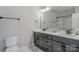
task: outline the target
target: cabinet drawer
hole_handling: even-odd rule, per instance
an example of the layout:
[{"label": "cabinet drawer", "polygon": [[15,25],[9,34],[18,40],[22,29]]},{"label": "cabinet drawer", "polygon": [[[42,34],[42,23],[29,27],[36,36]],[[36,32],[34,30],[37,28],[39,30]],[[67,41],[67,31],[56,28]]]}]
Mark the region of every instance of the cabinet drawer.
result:
[{"label": "cabinet drawer", "polygon": [[47,52],[51,52],[51,48],[45,45],[43,47],[45,48],[43,50]]},{"label": "cabinet drawer", "polygon": [[79,52],[79,48],[73,47],[75,46],[66,45],[66,52]]},{"label": "cabinet drawer", "polygon": [[51,39],[51,35],[45,33],[35,32],[35,35],[39,36],[43,38]]},{"label": "cabinet drawer", "polygon": [[67,38],[56,36],[54,36],[54,40],[60,42],[60,43],[71,44],[71,40]]},{"label": "cabinet drawer", "polygon": [[79,47],[79,40],[77,40],[69,38],[62,37],[56,36],[54,36],[54,40],[56,41],[60,41],[59,42],[71,45],[78,45]]},{"label": "cabinet drawer", "polygon": [[44,45],[51,47],[51,40],[49,39],[44,39],[43,42]]},{"label": "cabinet drawer", "polygon": [[41,38],[42,37],[47,39],[51,39],[51,35],[43,33],[42,34]]},{"label": "cabinet drawer", "polygon": [[53,45],[52,46],[52,53],[53,51],[56,52],[63,52],[62,48],[61,50],[61,45],[63,44],[53,41],[52,40],[52,44],[55,44]]}]

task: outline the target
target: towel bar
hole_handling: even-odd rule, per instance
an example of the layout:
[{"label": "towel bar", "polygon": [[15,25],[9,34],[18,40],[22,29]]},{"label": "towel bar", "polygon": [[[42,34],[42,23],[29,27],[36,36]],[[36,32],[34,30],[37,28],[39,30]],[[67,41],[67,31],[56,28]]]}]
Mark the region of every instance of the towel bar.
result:
[{"label": "towel bar", "polygon": [[15,19],[19,21],[21,19],[19,18],[15,18],[5,17],[1,17],[0,15],[0,19]]}]

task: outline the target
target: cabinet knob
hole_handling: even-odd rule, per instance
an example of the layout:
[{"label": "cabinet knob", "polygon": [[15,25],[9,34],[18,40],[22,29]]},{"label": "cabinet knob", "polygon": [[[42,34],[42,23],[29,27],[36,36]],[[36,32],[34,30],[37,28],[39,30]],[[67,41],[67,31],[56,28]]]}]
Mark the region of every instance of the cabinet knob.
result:
[{"label": "cabinet knob", "polygon": [[39,40],[39,37],[37,37],[37,40]]},{"label": "cabinet knob", "polygon": [[48,41],[45,42],[48,43]]},{"label": "cabinet knob", "polygon": [[66,51],[66,46],[65,45],[61,45],[61,48],[63,52]]}]

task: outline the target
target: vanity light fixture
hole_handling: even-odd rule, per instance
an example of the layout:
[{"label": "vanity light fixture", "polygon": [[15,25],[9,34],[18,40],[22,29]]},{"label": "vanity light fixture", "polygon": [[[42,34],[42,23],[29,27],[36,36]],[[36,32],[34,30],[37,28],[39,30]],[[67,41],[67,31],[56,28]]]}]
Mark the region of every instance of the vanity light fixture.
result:
[{"label": "vanity light fixture", "polygon": [[41,7],[43,8],[39,11],[42,13],[49,11],[51,9],[48,7]]}]

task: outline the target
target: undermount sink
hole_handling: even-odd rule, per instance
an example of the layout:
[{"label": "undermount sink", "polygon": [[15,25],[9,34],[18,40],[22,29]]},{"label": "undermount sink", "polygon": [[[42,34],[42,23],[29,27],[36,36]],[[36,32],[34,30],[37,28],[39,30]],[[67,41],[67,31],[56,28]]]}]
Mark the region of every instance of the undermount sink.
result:
[{"label": "undermount sink", "polygon": [[78,39],[79,37],[79,35],[75,35],[77,36],[75,36],[73,37]]},{"label": "undermount sink", "polygon": [[57,35],[60,35],[70,37],[79,38],[79,35],[73,34],[74,33],[70,34],[65,34],[67,33],[63,30],[47,30],[43,32],[48,32],[53,33]]},{"label": "undermount sink", "polygon": [[66,34],[66,32],[64,31],[56,31],[58,32],[53,32],[56,34],[66,36],[77,37],[78,36],[79,38],[79,35],[71,34]]},{"label": "undermount sink", "polygon": [[71,34],[59,34],[62,35],[75,38],[79,38],[79,35]]}]

